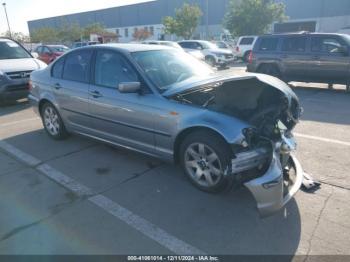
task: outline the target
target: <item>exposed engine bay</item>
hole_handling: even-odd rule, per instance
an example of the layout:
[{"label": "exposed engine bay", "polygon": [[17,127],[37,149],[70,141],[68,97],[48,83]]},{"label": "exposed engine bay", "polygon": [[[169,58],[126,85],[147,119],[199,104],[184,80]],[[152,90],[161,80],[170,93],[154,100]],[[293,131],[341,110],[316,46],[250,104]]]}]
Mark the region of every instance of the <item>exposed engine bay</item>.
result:
[{"label": "exposed engine bay", "polygon": [[258,177],[265,173],[269,167],[274,154],[278,154],[282,169],[287,171],[290,158],[290,154],[296,147],[291,132],[299,120],[301,110],[298,101],[296,97],[290,96],[281,90],[265,83],[256,78],[245,79],[223,82],[218,82],[204,86],[200,88],[189,90],[187,92],[178,94],[175,99],[180,102],[202,107],[234,117],[248,123],[252,126],[241,131],[246,139],[242,144],[232,145],[232,150],[234,154],[231,165],[228,169],[226,173],[234,174],[234,178],[241,184]]},{"label": "exposed engine bay", "polygon": [[203,107],[238,118],[248,123],[253,126],[255,130],[251,130],[248,132],[255,132],[261,136],[268,138],[274,141],[281,139],[281,130],[287,131],[291,131],[297,123],[300,115],[300,109],[299,104],[296,98],[288,98],[282,91],[255,78],[250,79],[236,80],[232,81],[220,82],[204,86],[201,88],[187,91],[176,96],[176,100],[181,102]]}]

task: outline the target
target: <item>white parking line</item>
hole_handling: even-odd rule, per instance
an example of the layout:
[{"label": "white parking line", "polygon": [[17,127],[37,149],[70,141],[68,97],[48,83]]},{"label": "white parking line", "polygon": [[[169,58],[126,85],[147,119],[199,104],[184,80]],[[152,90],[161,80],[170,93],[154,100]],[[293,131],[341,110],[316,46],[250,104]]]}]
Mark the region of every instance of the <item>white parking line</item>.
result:
[{"label": "white parking line", "polygon": [[81,197],[85,196],[89,201],[115,217],[127,224],[131,227],[143,234],[174,253],[180,255],[198,255],[205,254],[205,252],[190,245],[172,235],[148,221],[106,197],[100,194],[93,196],[94,194],[93,190],[83,185],[47,164],[41,164],[42,161],[26,153],[4,141],[0,141],[0,148],[17,158],[19,160],[36,169],[54,181]]},{"label": "white parking line", "polygon": [[331,139],[315,136],[307,135],[298,133],[294,133],[295,136],[298,137],[309,139],[325,142],[330,143],[338,144],[346,146],[350,146],[350,142],[343,141],[339,140]]},{"label": "white parking line", "polygon": [[0,124],[0,127],[6,127],[19,124],[21,123],[35,121],[35,120],[39,120],[41,118],[37,117],[34,117],[36,118],[30,118],[17,121],[10,122],[6,123]]}]

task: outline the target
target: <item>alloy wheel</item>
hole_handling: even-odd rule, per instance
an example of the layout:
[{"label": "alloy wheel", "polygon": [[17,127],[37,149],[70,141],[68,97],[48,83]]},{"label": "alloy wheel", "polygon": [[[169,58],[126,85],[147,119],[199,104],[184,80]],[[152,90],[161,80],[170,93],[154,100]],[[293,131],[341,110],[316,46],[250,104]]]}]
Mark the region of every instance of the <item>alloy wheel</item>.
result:
[{"label": "alloy wheel", "polygon": [[212,187],[216,185],[220,182],[221,176],[223,175],[221,162],[217,154],[208,146],[202,143],[194,143],[189,146],[185,152],[185,167],[187,171],[190,175],[194,182],[204,187]]},{"label": "alloy wheel", "polygon": [[56,111],[50,106],[49,106],[45,108],[43,116],[44,120],[44,123],[47,130],[52,136],[56,136],[59,134],[60,128],[59,117]]}]

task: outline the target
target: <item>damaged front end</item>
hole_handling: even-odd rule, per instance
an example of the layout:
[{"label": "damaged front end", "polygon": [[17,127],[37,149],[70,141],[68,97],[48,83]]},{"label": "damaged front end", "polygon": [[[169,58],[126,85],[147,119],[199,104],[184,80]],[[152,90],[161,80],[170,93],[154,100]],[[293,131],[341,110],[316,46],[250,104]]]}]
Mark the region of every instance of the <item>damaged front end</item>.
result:
[{"label": "damaged front end", "polygon": [[275,78],[263,75],[253,75],[240,79],[229,79],[203,85],[200,89],[194,89],[178,94],[176,98],[180,102],[188,103],[231,116],[245,122],[249,127],[241,130],[243,135],[239,140],[231,143],[233,155],[231,165],[227,167],[225,174],[236,184],[243,185],[247,187],[256,199],[258,210],[262,216],[267,216],[272,214],[283,207],[301,187],[303,179],[303,172],[300,164],[293,154],[296,149],[296,143],[293,136],[292,131],[299,120],[301,112],[298,99],[292,90],[283,82]]}]

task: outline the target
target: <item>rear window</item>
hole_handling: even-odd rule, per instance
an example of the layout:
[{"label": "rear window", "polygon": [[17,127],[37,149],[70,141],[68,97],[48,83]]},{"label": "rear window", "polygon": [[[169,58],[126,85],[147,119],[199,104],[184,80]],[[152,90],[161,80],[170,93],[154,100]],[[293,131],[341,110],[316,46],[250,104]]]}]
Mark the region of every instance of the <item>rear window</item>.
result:
[{"label": "rear window", "polygon": [[289,52],[305,52],[306,48],[306,37],[288,37],[290,38],[285,38],[283,42],[282,51]]},{"label": "rear window", "polygon": [[246,38],[242,38],[239,44],[240,45],[252,45],[254,41],[254,38],[252,37],[244,37]]},{"label": "rear window", "polygon": [[278,42],[278,38],[273,38],[269,37],[271,38],[265,38],[261,39],[259,49],[261,51],[275,51],[277,50]]}]

